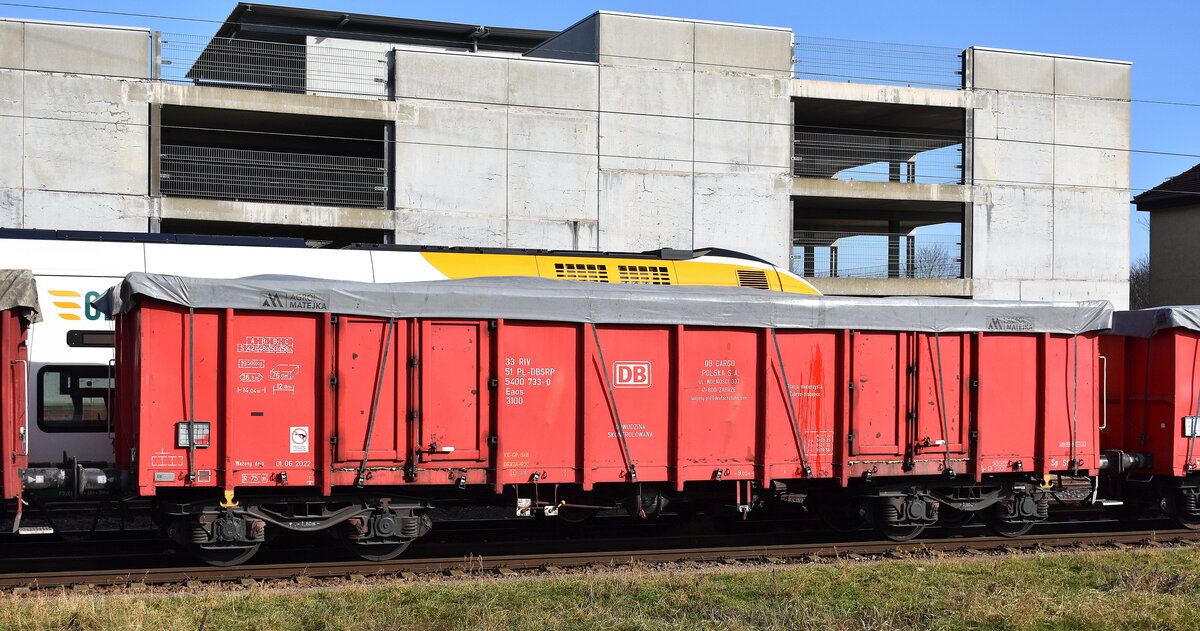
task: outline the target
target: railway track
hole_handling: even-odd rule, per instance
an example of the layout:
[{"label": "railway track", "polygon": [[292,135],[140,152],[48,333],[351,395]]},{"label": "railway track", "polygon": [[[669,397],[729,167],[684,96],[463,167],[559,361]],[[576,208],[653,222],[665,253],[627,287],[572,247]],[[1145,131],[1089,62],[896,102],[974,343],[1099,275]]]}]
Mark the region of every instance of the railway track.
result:
[{"label": "railway track", "polygon": [[933,553],[970,555],[1043,551],[1073,551],[1102,548],[1119,549],[1138,547],[1188,546],[1200,544],[1200,532],[1186,529],[1154,529],[1122,532],[1049,533],[1014,538],[996,537],[954,537],[897,542],[887,541],[830,541],[778,544],[515,554],[400,559],[381,563],[342,561],[261,564],[232,567],[207,566],[85,570],[0,574],[0,589],[16,593],[61,588],[85,589],[98,586],[143,588],[154,585],[184,585],[190,588],[226,583],[253,585],[260,581],[290,581],[303,584],[319,579],[364,580],[368,577],[414,579],[427,576],[514,575],[522,573],[554,573],[576,568],[616,566],[633,563],[734,563],[755,562],[779,564],[898,558]]}]

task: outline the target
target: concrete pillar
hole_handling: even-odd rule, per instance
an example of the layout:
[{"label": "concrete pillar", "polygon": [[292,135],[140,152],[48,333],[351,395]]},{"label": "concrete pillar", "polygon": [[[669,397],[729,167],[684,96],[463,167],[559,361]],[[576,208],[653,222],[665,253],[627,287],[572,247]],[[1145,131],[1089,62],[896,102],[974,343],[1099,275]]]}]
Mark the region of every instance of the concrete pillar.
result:
[{"label": "concrete pillar", "polygon": [[888,278],[900,278],[900,225],[898,220],[889,220],[888,225]]}]

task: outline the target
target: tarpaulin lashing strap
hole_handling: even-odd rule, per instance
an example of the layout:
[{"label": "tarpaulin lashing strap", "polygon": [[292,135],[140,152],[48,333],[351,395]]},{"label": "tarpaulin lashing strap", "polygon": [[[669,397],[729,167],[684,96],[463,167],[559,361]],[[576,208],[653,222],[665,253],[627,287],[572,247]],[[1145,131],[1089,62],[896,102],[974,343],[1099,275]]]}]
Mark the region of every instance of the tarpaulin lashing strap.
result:
[{"label": "tarpaulin lashing strap", "polygon": [[600,363],[600,372],[605,389],[609,405],[612,412],[616,429],[616,433],[625,463],[628,469],[630,481],[636,481],[637,475],[635,466],[631,458],[627,442],[612,388],[607,373],[607,364],[604,357],[597,329],[594,323],[589,326],[592,330]]},{"label": "tarpaulin lashing strap", "polygon": [[364,440],[363,457],[357,474],[355,483],[357,487],[362,487],[365,483],[370,449],[381,396],[393,332],[396,322],[394,318],[389,318],[386,329],[372,402],[368,423]]},{"label": "tarpaulin lashing strap", "polygon": [[777,336],[776,329],[772,328],[771,333],[783,383],[783,392],[786,402],[793,431],[801,459],[802,470],[805,477],[811,477],[812,469],[808,462],[806,451],[795,405],[790,392],[790,383],[787,377],[783,358]]}]

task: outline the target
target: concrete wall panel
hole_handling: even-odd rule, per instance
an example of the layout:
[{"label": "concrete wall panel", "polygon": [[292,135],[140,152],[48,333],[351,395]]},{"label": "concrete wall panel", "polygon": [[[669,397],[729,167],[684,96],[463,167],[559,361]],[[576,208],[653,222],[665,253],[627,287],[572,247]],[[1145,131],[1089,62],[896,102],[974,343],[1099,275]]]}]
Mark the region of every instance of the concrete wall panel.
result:
[{"label": "concrete wall panel", "polygon": [[[507,160],[505,150],[428,145],[408,145],[399,144],[396,148],[397,173],[395,198],[397,210],[441,211],[447,214],[465,212],[504,216],[506,211],[506,184]],[[465,245],[475,241],[464,241]]]},{"label": "concrete wall panel", "polygon": [[662,62],[692,62],[695,45],[693,22],[646,16],[636,16],[601,13],[599,28],[601,63],[617,65],[638,65],[647,64],[656,65]]},{"label": "concrete wall panel", "polygon": [[[0,188],[9,187],[17,189],[22,187],[23,132],[24,125],[21,117],[23,101],[23,75],[22,71],[0,70],[0,147],[4,148],[0,153]],[[10,23],[0,22],[0,27]]]},{"label": "concrete wall panel", "polygon": [[729,25],[697,23],[695,29],[696,48],[695,57],[696,64],[704,64],[741,72],[791,77],[792,72],[791,31]]},{"label": "concrete wall panel", "polygon": [[999,93],[993,101],[995,108],[987,111],[991,118],[992,134],[983,133],[987,130],[987,116],[983,115],[984,110],[976,110],[976,137],[982,137],[1025,142],[1048,143],[1054,142],[1055,126],[1055,101],[1053,96],[1032,94]]},{"label": "concrete wall panel", "polygon": [[593,250],[598,249],[598,224],[593,220],[587,221],[544,219],[526,219],[510,217],[508,223],[508,232],[507,247],[522,248]]},{"label": "concrete wall panel", "polygon": [[1020,283],[1021,289],[1020,300],[1041,301],[1068,300],[1072,301],[1089,300],[1110,300],[1116,310],[1128,309],[1128,286],[1126,282],[1093,280],[1087,283],[1069,280],[1027,280]]},{"label": "concrete wall panel", "polygon": [[18,188],[0,188],[0,228],[23,228],[23,191]]},{"label": "concrete wall panel", "polygon": [[468,53],[455,54],[449,53],[439,54],[398,50],[395,55],[395,90],[397,98],[463,101],[494,104],[506,102],[508,91],[508,59],[487,57]]},{"label": "concrete wall panel", "polygon": [[599,243],[602,250],[616,250],[638,251],[665,247],[692,248],[692,176],[690,172],[662,170],[663,164],[656,161],[602,158],[600,177]]},{"label": "concrete wall panel", "polygon": [[1052,212],[1053,196],[1051,189],[1014,186],[979,186],[975,194],[973,230],[974,278],[1004,280],[1051,278],[1053,271],[1053,242],[1054,220]]},{"label": "concrete wall panel", "polygon": [[100,75],[135,78],[149,78],[149,32],[111,28],[53,24],[25,23],[25,67],[30,70]]},{"label": "concrete wall panel", "polygon": [[143,126],[149,122],[149,100],[150,86],[140,82],[89,77],[64,76],[35,73],[24,73],[24,115],[36,118],[60,118],[75,121],[90,121],[110,123],[127,123]]},{"label": "concrete wall panel", "polygon": [[1064,280],[1127,282],[1129,265],[1128,197],[1124,191],[1058,188],[1054,192],[1054,278]]},{"label": "concrete wall panel", "polygon": [[693,243],[695,247],[716,246],[733,249],[755,255],[787,268],[789,263],[791,212],[790,200],[783,194],[790,186],[790,174],[766,169],[749,169],[743,172],[718,173],[714,172],[697,173],[695,177],[695,202],[693,226]]},{"label": "concrete wall panel", "polygon": [[973,84],[974,89],[989,89],[1050,94],[1054,93],[1054,58],[1046,56],[1015,52],[974,49]]},{"label": "concrete wall panel", "polygon": [[1017,143],[977,138],[974,142],[974,182],[980,185],[997,185],[1048,184],[1054,183],[1054,159],[1055,147],[1051,144]]},{"label": "concrete wall panel", "polygon": [[788,95],[789,79],[755,76],[740,76],[727,72],[696,72],[695,77],[695,116],[705,118],[752,122],[776,123],[790,125],[792,116],[792,104]]},{"label": "concrete wall panel", "polygon": [[484,247],[506,247],[505,216],[499,215],[414,211],[402,211],[397,214],[396,223],[396,238],[399,243],[419,245],[470,245]]},{"label": "concrete wall panel", "polygon": [[148,163],[149,141],[146,127],[132,125],[33,119],[25,119],[25,144],[24,185],[28,189],[148,195]]},{"label": "concrete wall panel", "polygon": [[503,106],[431,101],[405,100],[405,104],[412,106],[413,118],[397,120],[395,127],[397,143],[421,143],[504,148],[507,143],[507,108]]},{"label": "concrete wall panel", "polygon": [[600,66],[600,111],[613,112],[666,116],[692,117],[694,108],[691,66],[687,64],[660,64],[655,67],[640,68]]},{"label": "concrete wall panel", "polygon": [[624,114],[600,113],[599,143],[601,156],[608,156],[620,158],[652,158],[676,161],[689,161],[693,159],[693,120],[689,118],[679,118]]},{"label": "concrete wall panel", "polygon": [[1126,100],[1130,99],[1131,93],[1130,82],[1131,68],[1129,64],[1065,58],[1056,58],[1054,62],[1055,68],[1055,93],[1062,95],[1085,96]]},{"label": "concrete wall panel", "polygon": [[598,110],[598,77],[599,69],[596,65],[558,62],[545,62],[526,59],[511,60],[509,67],[508,101],[511,105],[582,110]]},{"label": "concrete wall panel", "polygon": [[547,218],[566,220],[596,220],[598,195],[597,159],[593,156],[537,152],[510,151],[508,171],[508,211],[510,217]]},{"label": "concrete wall panel", "polygon": [[[785,125],[746,123],[696,119],[695,124],[695,160],[699,163],[717,163],[776,167],[783,169],[791,169],[792,127]],[[706,168],[701,164],[698,169]]]},{"label": "concrete wall panel", "polygon": [[1129,130],[1131,126],[1131,110],[1129,102],[1063,97],[1057,97],[1054,104],[1054,140],[1059,144],[1122,149],[1129,149]]},{"label": "concrete wall panel", "polygon": [[599,141],[599,123],[597,113],[584,111],[534,108],[510,107],[508,111],[508,148],[516,150],[525,150],[563,152],[589,155],[594,163]]},{"label": "concrete wall panel", "polygon": [[0,21],[0,67],[16,69],[24,68],[24,32],[25,24],[21,22]]},{"label": "concrete wall panel", "polygon": [[24,200],[24,213],[23,227],[29,229],[118,231],[143,232],[148,231],[150,211],[150,200],[143,196],[135,196],[100,194],[84,194],[72,192],[26,190]]},{"label": "concrete wall panel", "polygon": [[1061,186],[1086,186],[1126,188],[1129,180],[1129,153],[1124,151],[1103,150],[1068,146],[1056,146],[1054,150],[1054,174],[1056,183]]}]

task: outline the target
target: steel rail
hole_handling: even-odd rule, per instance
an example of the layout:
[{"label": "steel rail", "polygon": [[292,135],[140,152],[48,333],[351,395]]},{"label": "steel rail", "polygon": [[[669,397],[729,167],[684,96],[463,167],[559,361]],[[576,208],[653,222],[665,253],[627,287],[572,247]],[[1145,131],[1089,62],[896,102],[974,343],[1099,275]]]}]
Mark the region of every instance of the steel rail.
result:
[{"label": "steel rail", "polygon": [[89,585],[164,584],[307,578],[339,578],[361,576],[415,575],[433,573],[539,569],[615,565],[631,563],[768,561],[856,558],[865,555],[884,557],[933,551],[974,553],[1027,551],[1105,545],[1124,547],[1140,545],[1200,543],[1200,531],[1184,529],[1032,535],[1018,538],[990,537],[928,539],[903,542],[881,541],[862,541],[615,551],[405,559],[374,563],[354,561],[315,563],[292,563],[222,567],[153,568],[140,570],[96,570],[0,574],[0,589],[29,588],[43,589]]}]

